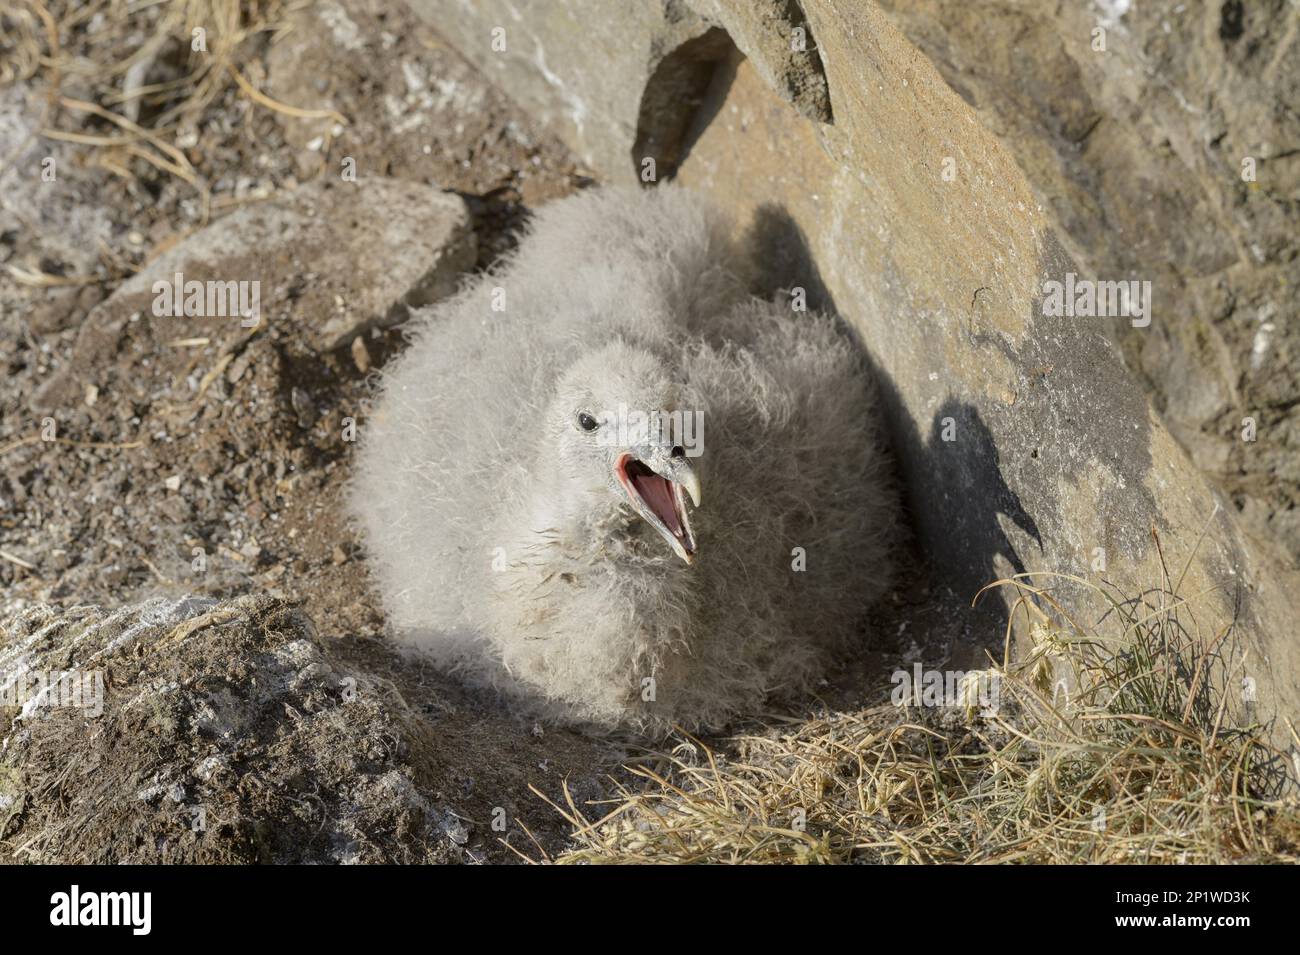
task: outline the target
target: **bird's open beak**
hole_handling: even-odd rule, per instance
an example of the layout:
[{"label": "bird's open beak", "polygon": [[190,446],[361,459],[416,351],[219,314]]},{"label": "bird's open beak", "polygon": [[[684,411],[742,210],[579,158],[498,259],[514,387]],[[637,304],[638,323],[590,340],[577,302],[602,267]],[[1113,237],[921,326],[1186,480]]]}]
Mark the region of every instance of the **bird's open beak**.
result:
[{"label": "bird's open beak", "polygon": [[685,457],[672,455],[669,449],[654,447],[620,454],[614,468],[616,476],[636,511],[663,536],[675,553],[688,564],[692,564],[696,551],[696,542],[689,522],[685,501],[688,494],[694,507],[699,507],[701,496],[700,482]]}]

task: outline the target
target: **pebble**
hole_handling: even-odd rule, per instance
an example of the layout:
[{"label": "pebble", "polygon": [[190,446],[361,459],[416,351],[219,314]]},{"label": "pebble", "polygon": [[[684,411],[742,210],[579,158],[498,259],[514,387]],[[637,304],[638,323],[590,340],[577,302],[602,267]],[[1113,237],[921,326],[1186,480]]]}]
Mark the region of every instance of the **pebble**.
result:
[{"label": "pebble", "polygon": [[362,375],[367,374],[371,366],[371,358],[363,337],[358,335],[353,341],[351,348],[351,354],[355,364]]}]

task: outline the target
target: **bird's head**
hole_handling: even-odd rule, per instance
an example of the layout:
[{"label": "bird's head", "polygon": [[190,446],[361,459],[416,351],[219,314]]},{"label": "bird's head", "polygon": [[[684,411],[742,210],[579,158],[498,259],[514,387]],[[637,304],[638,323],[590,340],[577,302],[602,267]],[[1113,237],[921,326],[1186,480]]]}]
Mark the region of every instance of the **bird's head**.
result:
[{"label": "bird's head", "polygon": [[698,546],[688,518],[687,499],[697,508],[701,501],[701,484],[692,462],[702,452],[703,409],[683,407],[684,389],[674,381],[665,363],[645,350],[620,343],[603,347],[582,357],[561,376],[554,399],[549,406],[547,439],[557,458],[559,476],[581,506],[597,510],[626,504],[658,534],[687,565],[693,562]]}]

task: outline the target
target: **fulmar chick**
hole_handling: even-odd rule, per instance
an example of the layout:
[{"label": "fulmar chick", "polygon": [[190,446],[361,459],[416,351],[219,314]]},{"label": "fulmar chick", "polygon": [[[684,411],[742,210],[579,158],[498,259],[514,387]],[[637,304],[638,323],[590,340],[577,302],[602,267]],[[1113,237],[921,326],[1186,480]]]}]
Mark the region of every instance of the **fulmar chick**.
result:
[{"label": "fulmar chick", "polygon": [[451,299],[416,314],[411,346],[387,371],[375,414],[365,425],[352,500],[395,631],[471,679],[531,700],[550,716],[605,727],[628,725],[658,735],[676,724],[692,729],[718,728],[735,715],[756,711],[770,693],[794,694],[815,684],[830,655],[862,635],[866,610],[888,584],[897,505],[880,448],[877,397],[863,358],[830,318],[748,296],[744,288],[746,267],[726,223],[695,194],[662,186],[654,190],[586,192],[542,208],[513,256]]}]

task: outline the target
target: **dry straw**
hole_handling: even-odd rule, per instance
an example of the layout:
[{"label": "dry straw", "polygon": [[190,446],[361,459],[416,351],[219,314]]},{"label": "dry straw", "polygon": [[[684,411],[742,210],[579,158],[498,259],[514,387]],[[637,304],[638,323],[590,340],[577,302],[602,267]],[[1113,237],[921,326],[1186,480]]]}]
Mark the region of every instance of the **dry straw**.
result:
[{"label": "dry straw", "polygon": [[[45,111],[38,136],[87,148],[93,164],[129,180],[144,172],[177,178],[193,189],[200,203],[202,225],[230,199],[216,201],[195,156],[202,155],[201,131],[204,119],[232,90],[261,106],[291,117],[346,124],[347,119],[332,110],[303,108],[281,103],[261,91],[249,74],[261,75],[260,53],[286,28],[293,11],[308,4],[302,0],[20,0],[0,11],[0,86],[20,81],[39,83],[44,92]],[[35,286],[78,284],[97,280],[90,276],[77,279],[13,269],[14,279]],[[14,155],[0,156],[0,173],[27,144],[22,143]]]},{"label": "dry straw", "polygon": [[[574,827],[572,848],[556,860],[562,863],[1170,863],[1295,862],[1300,858],[1300,807],[1284,785],[1285,754],[1271,747],[1258,723],[1230,727],[1229,702],[1241,696],[1242,676],[1227,660],[1228,631],[1202,634],[1178,585],[1165,573],[1160,587],[1126,600],[1106,586],[1057,575],[1023,575],[991,586],[1011,589],[1013,608],[1031,631],[1030,649],[1017,663],[1004,658],[988,671],[1000,679],[1000,704],[992,716],[969,708],[917,712],[888,705],[728,739],[715,749],[682,733],[681,745],[629,767],[641,784],[621,786],[614,804],[583,812],[565,790],[566,805],[557,807]],[[1110,606],[1100,625],[1086,632],[1053,598],[1053,585],[1091,586]]]}]

